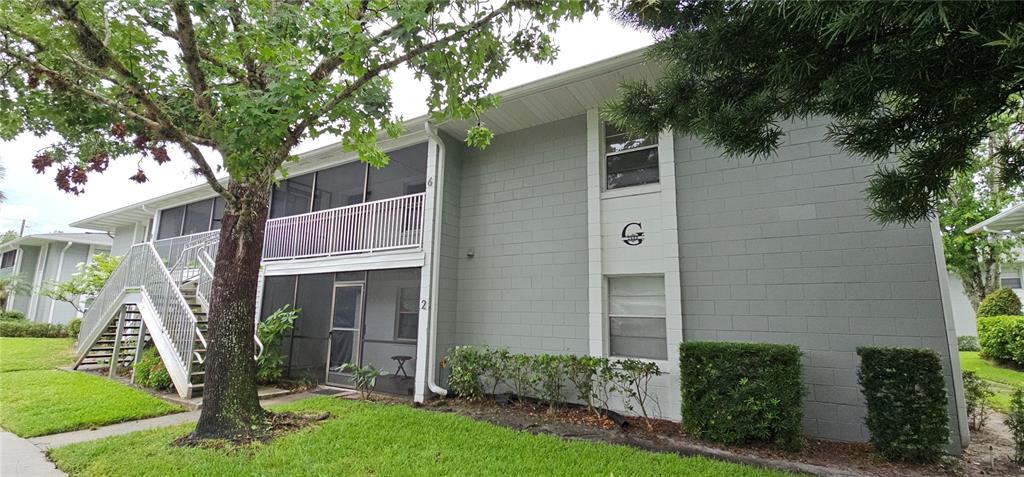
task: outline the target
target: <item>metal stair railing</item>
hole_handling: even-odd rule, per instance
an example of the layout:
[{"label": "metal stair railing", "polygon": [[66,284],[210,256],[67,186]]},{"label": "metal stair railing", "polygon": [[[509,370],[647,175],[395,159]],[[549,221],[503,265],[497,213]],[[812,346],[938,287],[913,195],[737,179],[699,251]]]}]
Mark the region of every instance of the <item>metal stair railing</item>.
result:
[{"label": "metal stair railing", "polygon": [[122,298],[128,290],[137,284],[142,274],[141,266],[143,262],[141,256],[145,254],[145,249],[133,247],[122,259],[101,290],[92,300],[82,319],[82,324],[78,338],[78,347],[76,361],[81,361],[92,345],[106,327],[110,318],[117,308],[122,305]]}]

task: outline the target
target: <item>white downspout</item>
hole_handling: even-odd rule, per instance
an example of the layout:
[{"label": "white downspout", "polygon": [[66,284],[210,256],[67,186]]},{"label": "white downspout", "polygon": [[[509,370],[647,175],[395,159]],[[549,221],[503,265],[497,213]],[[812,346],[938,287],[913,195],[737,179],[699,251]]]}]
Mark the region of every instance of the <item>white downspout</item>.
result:
[{"label": "white downspout", "polygon": [[40,296],[39,292],[42,281],[42,277],[48,264],[48,260],[50,244],[47,242],[40,247],[40,255],[37,261],[36,271],[33,277],[33,281],[28,316],[31,321],[36,322]]},{"label": "white downspout", "polygon": [[430,391],[440,396],[447,396],[447,390],[436,383],[435,368],[437,326],[436,325],[436,311],[439,307],[437,299],[438,295],[440,266],[439,261],[439,254],[442,225],[441,205],[443,201],[444,171],[446,152],[444,143],[429,122],[424,125],[427,136],[438,145],[437,169],[435,175],[436,179],[434,221],[432,232],[433,236],[430,253],[434,260],[431,270],[430,305],[428,312],[428,329],[426,379]]},{"label": "white downspout", "polygon": [[[61,251],[55,277],[55,281],[60,281],[66,252],[74,243],[70,240]],[[53,323],[53,317],[56,305],[56,301],[51,299],[50,309],[47,322],[51,324]]]}]

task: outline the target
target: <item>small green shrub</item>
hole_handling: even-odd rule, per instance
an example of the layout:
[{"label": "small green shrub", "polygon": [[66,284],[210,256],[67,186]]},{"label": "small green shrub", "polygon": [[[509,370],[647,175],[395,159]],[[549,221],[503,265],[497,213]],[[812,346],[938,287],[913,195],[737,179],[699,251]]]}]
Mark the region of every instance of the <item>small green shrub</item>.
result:
[{"label": "small green shrub", "polygon": [[979,337],[975,336],[968,335],[966,336],[958,336],[958,351],[967,352],[975,352],[980,351]]},{"label": "small green shrub", "polygon": [[285,305],[260,322],[257,327],[257,335],[264,348],[257,361],[257,381],[262,384],[274,383],[282,378],[283,372],[286,357],[281,350],[281,344],[284,337],[292,331],[295,321],[299,314],[300,309],[289,309],[289,305]]},{"label": "small green shrub", "polygon": [[151,346],[145,349],[137,362],[133,365],[134,377],[134,382],[139,385],[145,387],[158,390],[168,390],[172,388],[173,383],[156,348]]},{"label": "small green shrub", "polygon": [[0,320],[0,336],[5,337],[28,337],[51,338],[63,338],[68,337],[68,329],[63,325],[57,324],[37,323],[20,320]]},{"label": "small green shrub", "polygon": [[656,363],[637,359],[626,359],[616,363],[620,371],[619,375],[620,379],[616,381],[618,390],[624,398],[623,403],[627,410],[635,412],[638,408],[649,430],[654,430],[650,420],[650,409],[653,398],[649,391],[649,382],[656,376],[662,374]]},{"label": "small green shrub", "polygon": [[0,311],[0,321],[26,321],[26,316],[22,312],[15,310],[6,310],[4,311]]},{"label": "small green shrub", "polygon": [[506,381],[512,355],[505,347],[500,349],[489,351],[484,361],[484,369],[483,374],[490,382],[492,395],[496,394],[498,387]]},{"label": "small green shrub", "polygon": [[596,393],[596,386],[600,384],[598,377],[599,372],[602,368],[608,366],[608,359],[588,356],[567,355],[564,364],[567,380],[573,385],[578,399],[584,402],[589,410],[597,414],[595,407],[595,401],[598,397]]},{"label": "small green shrub", "polygon": [[487,369],[489,352],[485,349],[478,348],[471,346],[457,346],[451,350],[445,359],[445,365],[449,370],[448,384],[453,393],[457,396],[472,400],[481,398],[485,392],[481,378]]},{"label": "small green shrub", "polygon": [[982,429],[986,424],[991,408],[990,400],[994,395],[991,385],[987,382],[983,380],[973,371],[963,371],[962,374],[969,425],[971,429],[978,430]]},{"label": "small green shrub", "polygon": [[536,374],[538,397],[543,401],[547,403],[549,407],[549,412],[553,412],[558,402],[562,402],[563,396],[562,390],[563,390],[565,379],[564,359],[559,355],[542,354],[534,357],[533,364],[534,373]]},{"label": "small green shrub", "polygon": [[802,401],[804,386],[802,379],[799,348],[791,345],[715,342],[685,342],[680,345],[680,375],[682,398],[682,427],[697,437],[728,444],[758,441],[774,442],[785,449],[796,450],[802,447]]},{"label": "small green shrub", "polygon": [[1022,306],[1020,299],[1013,290],[1006,288],[1000,288],[991,293],[984,298],[977,309],[976,316],[981,317],[1009,315],[1020,315]]},{"label": "small green shrub", "polygon": [[376,379],[384,373],[369,365],[363,367],[359,367],[353,363],[346,363],[341,368],[343,372],[351,373],[353,384],[360,393],[363,400],[368,400],[372,395],[375,388]]},{"label": "small green shrub", "polygon": [[67,326],[69,338],[70,337],[77,339],[79,335],[81,330],[82,320],[79,318],[75,318],[70,321]]},{"label": "small green shrub", "polygon": [[506,374],[508,381],[516,396],[528,396],[535,393],[538,382],[538,377],[534,372],[534,365],[535,357],[531,355],[519,354],[514,354],[507,364],[508,366]]},{"label": "small green shrub", "polygon": [[1024,466],[1024,387],[1018,387],[1012,392],[1010,403],[1010,407],[1006,422],[1011,431],[1011,436],[1015,445],[1015,462]]},{"label": "small green shrub", "polygon": [[1024,316],[991,316],[979,318],[977,324],[982,357],[995,360],[1002,363],[1024,368]]},{"label": "small green shrub", "polygon": [[947,412],[947,396],[939,356],[935,351],[928,349],[903,348],[861,347],[856,351],[862,360],[858,375],[867,405],[866,423],[870,433],[870,440],[877,452],[889,460],[913,462],[928,462],[937,460],[942,455],[950,435]]}]

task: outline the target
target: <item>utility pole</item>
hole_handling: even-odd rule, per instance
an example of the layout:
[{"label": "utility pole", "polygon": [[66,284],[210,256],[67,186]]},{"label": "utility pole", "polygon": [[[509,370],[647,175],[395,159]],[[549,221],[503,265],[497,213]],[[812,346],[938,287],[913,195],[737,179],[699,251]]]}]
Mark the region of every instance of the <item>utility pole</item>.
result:
[{"label": "utility pole", "polygon": [[26,223],[26,219],[22,219],[21,221],[20,230],[18,236],[21,237],[25,234],[24,233]]}]

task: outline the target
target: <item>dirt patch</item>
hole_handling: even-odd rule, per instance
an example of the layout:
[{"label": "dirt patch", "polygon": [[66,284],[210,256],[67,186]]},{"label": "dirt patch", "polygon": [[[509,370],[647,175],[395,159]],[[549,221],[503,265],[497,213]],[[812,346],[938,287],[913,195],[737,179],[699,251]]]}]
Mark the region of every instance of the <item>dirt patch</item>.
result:
[{"label": "dirt patch", "polygon": [[428,409],[439,412],[452,412],[497,425],[536,434],[544,433],[568,439],[578,439],[628,445],[656,452],[670,452],[682,455],[702,455],[732,462],[814,475],[870,477],[907,477],[979,475],[1005,476],[1024,475],[1021,468],[1013,466],[1011,460],[1013,448],[1001,416],[994,414],[987,429],[972,433],[972,445],[959,459],[951,457],[942,463],[920,466],[891,464],[875,456],[869,444],[841,443],[808,438],[804,449],[799,452],[788,452],[769,445],[727,446],[705,442],[688,435],[675,422],[652,419],[650,430],[642,418],[626,417],[627,426],[622,427],[579,406],[561,407],[550,413],[546,405],[526,401],[502,405],[489,400],[472,402],[454,399],[432,401],[427,405]]},{"label": "dirt patch", "polygon": [[309,427],[317,425],[331,416],[329,412],[282,412],[278,413],[268,412],[266,424],[262,430],[232,439],[208,439],[196,440],[192,438],[191,434],[180,437],[172,442],[173,446],[206,448],[222,450],[230,452],[251,449],[252,444],[266,444],[276,439]]}]

